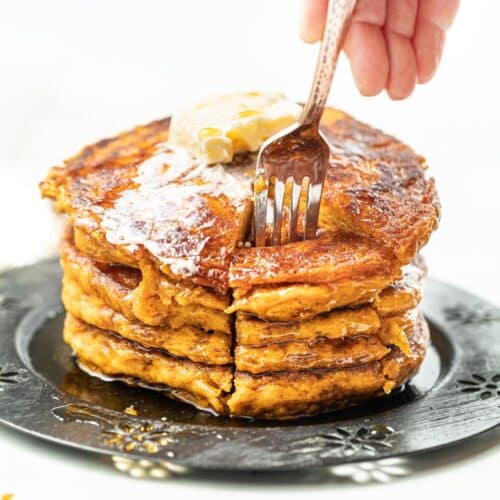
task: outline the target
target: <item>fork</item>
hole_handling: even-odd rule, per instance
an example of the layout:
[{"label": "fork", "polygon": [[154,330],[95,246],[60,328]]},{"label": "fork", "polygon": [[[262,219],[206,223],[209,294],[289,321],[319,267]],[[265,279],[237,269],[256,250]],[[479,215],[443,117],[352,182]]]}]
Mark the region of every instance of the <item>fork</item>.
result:
[{"label": "fork", "polygon": [[[307,101],[296,123],[271,137],[263,143],[258,154],[254,186],[255,213],[254,218],[255,246],[264,246],[268,244],[275,246],[299,240],[300,236],[298,229],[300,200],[305,196],[305,209],[302,239],[313,239],[316,235],[323,184],[329,162],[329,147],[318,127],[323,112],[346,31],[356,0],[329,0],[328,10],[324,34],[320,48],[312,87]],[[273,206],[270,215],[268,210],[270,187],[274,188]],[[272,219],[272,230],[269,239],[267,230],[269,214]],[[282,227],[286,215],[288,215],[287,231],[284,238]],[[289,213],[284,215],[285,201],[285,194],[290,194],[286,209]]]}]

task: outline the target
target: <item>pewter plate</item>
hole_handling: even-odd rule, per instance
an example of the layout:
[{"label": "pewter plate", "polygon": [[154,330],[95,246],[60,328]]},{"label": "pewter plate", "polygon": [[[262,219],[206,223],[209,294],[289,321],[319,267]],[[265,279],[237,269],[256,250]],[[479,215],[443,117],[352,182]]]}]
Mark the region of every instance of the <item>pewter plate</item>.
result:
[{"label": "pewter plate", "polygon": [[[151,391],[93,378],[80,371],[61,336],[64,313],[59,299],[61,271],[56,260],[52,259],[27,267],[0,274],[0,422],[13,428],[56,443],[99,453],[167,461],[192,468],[255,471],[295,470],[406,455],[449,445],[493,428],[500,423],[500,311],[480,298],[446,284],[430,280],[426,287],[423,309],[431,327],[432,345],[419,374],[398,393],[357,407],[316,417],[283,423],[219,418],[165,398]],[[137,416],[124,411],[133,406]]]}]

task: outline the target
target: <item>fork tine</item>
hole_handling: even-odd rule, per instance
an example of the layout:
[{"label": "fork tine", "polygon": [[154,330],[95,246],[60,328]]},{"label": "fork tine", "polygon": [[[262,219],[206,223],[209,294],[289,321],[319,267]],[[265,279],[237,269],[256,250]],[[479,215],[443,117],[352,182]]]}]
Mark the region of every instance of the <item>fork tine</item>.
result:
[{"label": "fork tine", "polygon": [[283,210],[285,190],[285,183],[276,177],[275,176],[274,191],[274,209],[273,232],[273,245],[278,247],[281,243],[281,230],[283,214]]},{"label": "fork tine", "polygon": [[255,195],[255,206],[254,225],[256,246],[266,246],[266,230],[267,222],[268,200],[268,182],[264,177],[262,182],[265,182],[265,187]]},{"label": "fork tine", "polygon": [[302,187],[300,183],[299,185],[294,177],[291,180],[291,191],[289,211],[288,239],[288,242],[298,241],[297,228],[300,196]]},{"label": "fork tine", "polygon": [[323,183],[317,183],[313,184],[309,181],[307,192],[306,212],[305,216],[304,239],[314,239],[316,235],[322,191],[323,187]]}]

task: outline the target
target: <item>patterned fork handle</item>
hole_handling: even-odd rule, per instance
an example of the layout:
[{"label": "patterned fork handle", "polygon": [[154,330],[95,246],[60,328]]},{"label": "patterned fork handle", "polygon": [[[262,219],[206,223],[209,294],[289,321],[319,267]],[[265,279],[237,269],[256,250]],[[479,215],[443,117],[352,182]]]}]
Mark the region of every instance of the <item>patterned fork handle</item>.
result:
[{"label": "patterned fork handle", "polygon": [[312,87],[306,104],[298,120],[301,125],[316,124],[320,121],[331,86],[333,76],[349,23],[349,20],[357,0],[329,0],[328,10],[324,33],[321,45]]}]

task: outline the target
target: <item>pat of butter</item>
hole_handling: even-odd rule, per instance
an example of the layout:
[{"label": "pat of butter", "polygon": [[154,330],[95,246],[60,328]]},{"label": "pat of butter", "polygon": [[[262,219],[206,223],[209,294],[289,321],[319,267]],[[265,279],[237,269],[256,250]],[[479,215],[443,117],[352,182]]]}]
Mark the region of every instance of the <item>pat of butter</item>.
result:
[{"label": "pat of butter", "polygon": [[202,160],[209,164],[220,163],[228,163],[232,161],[234,154],[257,151],[265,140],[295,122],[301,110],[301,106],[285,98],[283,94],[275,93],[249,92],[223,95],[212,98],[174,115],[169,132],[169,145],[185,149],[194,157]]}]

